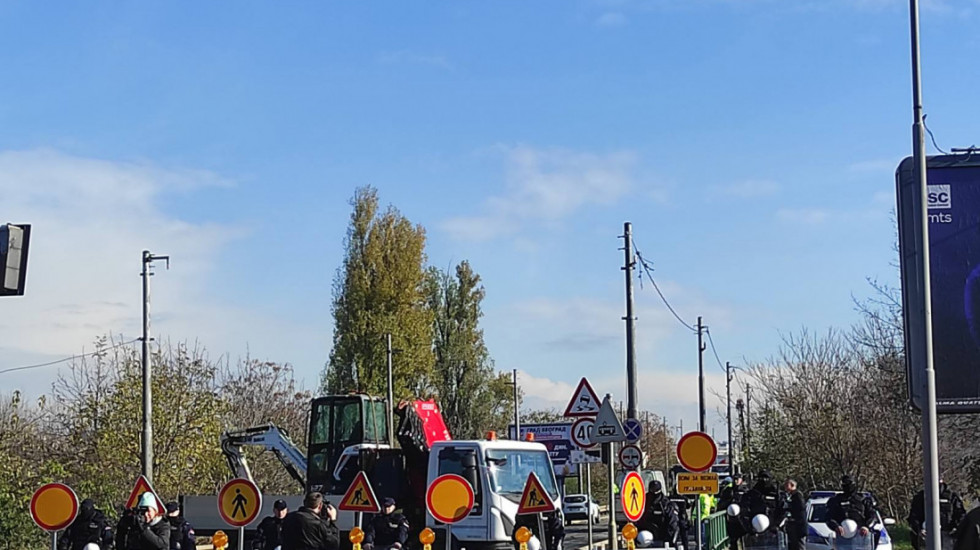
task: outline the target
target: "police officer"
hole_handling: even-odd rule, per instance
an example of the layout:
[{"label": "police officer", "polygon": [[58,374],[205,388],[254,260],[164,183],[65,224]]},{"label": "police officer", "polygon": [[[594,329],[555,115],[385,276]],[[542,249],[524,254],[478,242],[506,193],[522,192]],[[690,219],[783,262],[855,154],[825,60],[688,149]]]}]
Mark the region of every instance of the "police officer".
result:
[{"label": "police officer", "polygon": [[[949,489],[948,485],[941,479],[939,499],[940,503],[940,529],[945,536],[954,537],[956,529],[966,514],[962,500],[958,494]],[[924,490],[920,490],[913,498],[908,519],[909,524],[912,535],[912,544],[915,550],[919,549],[925,533]]]},{"label": "police officer", "polygon": [[[727,511],[730,505],[735,504],[741,506],[741,500],[747,490],[741,474],[737,474],[732,478],[727,478],[723,489],[719,498],[718,507],[720,511]],[[729,537],[729,542],[730,550],[736,550],[738,546],[738,541],[744,533],[743,527],[738,517],[729,517],[727,519],[727,530]]]},{"label": "police officer", "polygon": [[299,509],[286,515],[282,522],[282,550],[337,550],[339,546],[339,531],[333,523],[322,518],[323,509],[331,506],[329,502],[324,503],[321,492],[310,492],[305,496],[303,504]]},{"label": "police officer", "polygon": [[156,497],[150,492],[145,492],[140,497],[136,509],[127,511],[120,520],[117,528],[116,539],[116,549],[121,550],[170,550],[170,523],[166,521],[158,508]]},{"label": "police officer", "polygon": [[761,514],[769,517],[770,529],[774,530],[778,528],[781,520],[781,504],[778,491],[768,471],[760,470],[754,485],[741,499],[741,518],[746,531],[751,532],[749,528],[753,517]]},{"label": "police officer", "polygon": [[868,536],[871,527],[875,521],[875,515],[873,506],[870,500],[858,492],[856,483],[850,474],[841,477],[841,486],[842,492],[830,498],[827,505],[827,526],[832,530],[836,531],[838,535],[843,535],[843,529],[841,525],[844,520],[850,519],[856,522],[859,528],[858,534],[862,537]]},{"label": "police officer", "polygon": [[167,515],[167,519],[170,525],[170,550],[194,550],[196,546],[195,533],[193,528],[189,522],[181,515],[178,502],[170,502],[166,505]]},{"label": "police officer", "polygon": [[281,536],[283,520],[288,512],[288,506],[284,500],[280,499],[275,501],[273,508],[273,515],[265,517],[258,526],[256,532],[256,536],[253,540],[252,546],[253,550],[273,550],[282,544]]},{"label": "police officer", "polygon": [[656,547],[668,544],[673,547],[677,541],[679,530],[679,518],[677,506],[664,495],[661,481],[653,480],[650,485],[646,498],[646,508],[644,514],[637,523],[637,529],[651,532]]},{"label": "police officer", "polygon": [[81,504],[79,513],[76,518],[66,530],[59,542],[59,550],[83,550],[87,544],[95,543],[103,550],[111,549],[113,538],[112,531],[102,511],[96,509],[92,499],[84,499]]},{"label": "police officer", "polygon": [[685,495],[681,495],[677,492],[676,487],[672,491],[670,497],[671,501],[677,509],[678,517],[678,537],[677,546],[682,550],[686,550],[691,527],[690,514],[690,501]]},{"label": "police officer", "polygon": [[374,516],[365,529],[365,538],[364,542],[366,550],[374,549],[379,550],[397,550],[402,548],[407,542],[409,526],[407,520],[404,515],[395,512],[395,499],[388,497],[383,500],[381,513]]}]

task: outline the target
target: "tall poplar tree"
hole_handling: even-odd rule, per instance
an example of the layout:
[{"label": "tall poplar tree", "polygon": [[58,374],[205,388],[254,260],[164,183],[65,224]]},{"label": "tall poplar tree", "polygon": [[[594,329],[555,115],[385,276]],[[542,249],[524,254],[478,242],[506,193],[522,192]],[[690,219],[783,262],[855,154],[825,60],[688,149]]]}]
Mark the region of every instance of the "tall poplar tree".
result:
[{"label": "tall poplar tree", "polygon": [[394,393],[396,398],[423,396],[431,389],[432,357],[432,315],[426,303],[425,288],[425,232],[422,226],[413,224],[392,206],[380,213],[377,191],[371,187],[357,188],[351,203],[353,208],[345,242],[345,258],[335,277],[333,310],[334,322],[333,345],[323,378],[324,390],[329,393],[363,391],[373,395],[385,395],[387,379],[385,334],[391,333],[396,353],[393,360]]}]

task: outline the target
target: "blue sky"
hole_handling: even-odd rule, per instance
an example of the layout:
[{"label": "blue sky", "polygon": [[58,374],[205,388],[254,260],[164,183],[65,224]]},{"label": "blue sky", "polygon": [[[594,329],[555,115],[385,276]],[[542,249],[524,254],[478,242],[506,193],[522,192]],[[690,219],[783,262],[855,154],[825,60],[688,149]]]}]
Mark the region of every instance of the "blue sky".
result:
[{"label": "blue sky", "polygon": [[[894,283],[893,168],[911,150],[907,4],[902,0],[567,0],[532,2],[92,2],[82,5],[0,1],[0,220],[35,224],[27,297],[4,299],[0,330],[0,369],[79,353],[106,331],[133,337],[139,329],[139,253],[144,248],[173,256],[172,269],[154,278],[154,329],[174,339],[196,338],[216,354],[251,355],[291,363],[308,386],[315,384],[330,347],[330,293],[354,188],[367,183],[428,232],[428,260],[441,268],[467,258],[485,280],[485,336],[499,369],[520,368],[530,407],[561,406],[579,377],[588,376],[599,390],[624,398],[623,287],[618,236],[627,220],[669,299],[688,323],[703,314],[723,361],[755,361],[774,353],[782,331],[847,325],[857,320],[850,297],[868,295],[867,276]],[[925,101],[930,125],[945,148],[974,143],[979,75],[969,60],[980,44],[978,0],[929,0],[923,7]],[[696,416],[696,341],[668,314],[648,285],[636,290],[641,405],[690,426]],[[0,388],[43,392],[58,370],[42,369],[2,375]],[[720,389],[724,378],[708,354],[709,384]]]}]

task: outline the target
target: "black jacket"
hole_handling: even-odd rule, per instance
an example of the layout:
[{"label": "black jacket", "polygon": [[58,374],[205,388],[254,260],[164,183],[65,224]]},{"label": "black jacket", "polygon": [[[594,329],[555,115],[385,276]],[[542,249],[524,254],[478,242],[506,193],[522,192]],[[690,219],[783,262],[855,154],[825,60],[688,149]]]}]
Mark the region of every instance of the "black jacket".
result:
[{"label": "black jacket", "polygon": [[324,520],[312,510],[304,506],[295,511],[288,514],[282,521],[282,550],[337,550],[339,546],[339,531],[333,522]]},{"label": "black jacket", "polygon": [[954,550],[980,550],[980,506],[970,511],[957,526]]},{"label": "black jacket", "polygon": [[195,550],[196,546],[195,533],[192,526],[186,520],[183,516],[178,515],[173,517],[169,516],[166,518],[171,527],[170,538],[170,550]]},{"label": "black jacket", "polygon": [[752,532],[749,527],[753,518],[757,515],[763,514],[769,517],[771,530],[776,530],[779,526],[782,519],[782,504],[779,499],[778,491],[773,484],[760,481],[741,498],[741,510],[740,517],[746,532]]},{"label": "black jacket", "polygon": [[121,518],[117,528],[116,545],[117,550],[169,550],[170,524],[165,517],[158,517],[156,523],[148,524],[137,517],[136,513],[129,511]]},{"label": "black jacket", "polygon": [[59,550],[82,550],[86,544],[96,543],[104,550],[110,549],[113,541],[112,531],[103,513],[94,507],[94,503],[89,498],[82,502],[79,514],[59,540]]},{"label": "black jacket", "polygon": [[282,539],[281,539],[283,520],[273,516],[268,516],[261,521],[256,530],[256,536],[252,544],[253,550],[273,550],[282,544]]},{"label": "black jacket", "polygon": [[875,515],[874,508],[870,499],[856,491],[849,494],[845,493],[837,494],[829,499],[827,506],[827,526],[832,530],[836,530],[845,519],[852,519],[861,527],[870,529],[875,521]]},{"label": "black jacket", "polygon": [[408,539],[408,533],[409,527],[407,519],[401,514],[393,513],[388,515],[382,514],[377,514],[372,517],[365,530],[365,544],[371,544],[382,547],[387,547],[397,543],[404,547]]},{"label": "black jacket", "polygon": [[788,526],[803,532],[805,532],[807,527],[806,516],[805,510],[806,506],[805,500],[802,494],[798,491],[794,491],[786,495],[784,506],[785,514],[788,520]]},{"label": "black jacket", "polygon": [[[949,532],[954,529],[963,519],[966,514],[962,500],[957,493],[951,491],[947,486],[940,490],[940,514],[941,530]],[[908,518],[910,528],[917,533],[925,528],[924,493],[921,489],[913,497]]]},{"label": "black jacket", "polygon": [[652,534],[654,541],[674,543],[679,531],[679,519],[677,506],[672,501],[662,494],[655,495],[649,492],[646,497],[646,504],[644,514],[637,523],[637,529],[646,530]]}]

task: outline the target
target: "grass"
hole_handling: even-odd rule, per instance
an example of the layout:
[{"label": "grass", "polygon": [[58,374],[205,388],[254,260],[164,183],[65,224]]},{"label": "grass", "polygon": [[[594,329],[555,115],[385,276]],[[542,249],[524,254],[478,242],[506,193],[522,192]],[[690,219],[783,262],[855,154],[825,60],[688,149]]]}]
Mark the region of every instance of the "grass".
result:
[{"label": "grass", "polygon": [[912,550],[912,546],[910,537],[911,533],[908,527],[903,523],[901,523],[889,529],[892,538],[893,550]]}]

